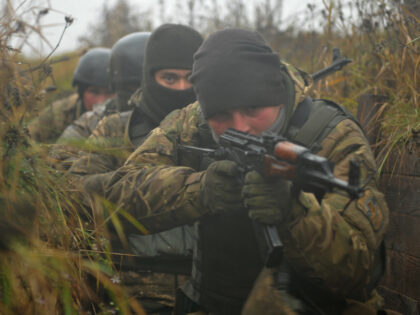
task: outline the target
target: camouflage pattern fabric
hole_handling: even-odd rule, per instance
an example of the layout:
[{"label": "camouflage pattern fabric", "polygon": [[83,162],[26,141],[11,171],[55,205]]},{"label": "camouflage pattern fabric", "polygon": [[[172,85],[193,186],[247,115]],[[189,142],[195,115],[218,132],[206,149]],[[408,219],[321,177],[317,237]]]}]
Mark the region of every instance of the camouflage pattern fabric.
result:
[{"label": "camouflage pattern fabric", "polygon": [[83,114],[83,109],[81,100],[78,97],[77,92],[68,97],[57,101],[43,109],[36,118],[29,122],[28,129],[33,140],[40,142],[53,142],[60,136],[67,126]]},{"label": "camouflage pattern fabric", "polygon": [[95,104],[92,111],[88,111],[83,114],[77,119],[68,126],[66,128],[57,141],[58,143],[62,143],[68,140],[85,139],[89,137],[99,122],[104,116],[108,115],[108,108],[116,107],[117,100],[116,98],[112,98],[100,104]]},{"label": "camouflage pattern fabric", "polygon": [[[132,111],[117,113],[104,117],[98,124],[85,143],[85,150],[81,151],[78,158],[71,163],[70,174],[75,175],[77,183],[91,194],[103,195],[107,181],[113,176],[115,170],[123,165],[128,155],[133,152],[134,148],[127,133],[129,119],[132,114]],[[137,272],[135,265],[131,271],[124,270],[120,272],[121,283],[128,289],[130,295],[138,299],[149,314],[170,314],[174,304],[176,287],[186,282],[189,277],[157,272]],[[194,235],[186,235],[193,227],[184,227],[174,231],[168,231],[167,235],[138,236],[138,232],[127,235],[130,246],[130,255],[134,253],[140,257],[156,256],[168,254],[177,255],[182,252],[185,260],[190,260],[191,251]],[[132,98],[134,104],[141,93],[135,93]]]},{"label": "camouflage pattern fabric", "polygon": [[128,156],[133,150],[130,144],[125,145],[124,138],[124,133],[131,110],[130,112],[117,113],[104,117],[98,124],[84,144],[85,149],[79,152],[79,156],[71,163],[70,172],[74,175],[81,176],[81,180],[86,181],[87,188],[91,187],[96,189],[93,191],[99,193],[97,187],[102,187],[106,177],[106,173],[113,171],[122,165]]},{"label": "camouflage pattern fabric", "polygon": [[[115,170],[122,166],[128,156],[134,149],[134,148],[127,134],[128,124],[132,111],[129,111],[116,113],[105,117],[99,122],[91,133],[86,142],[86,146],[91,149],[81,152],[79,158],[73,161],[70,171],[73,174],[81,176],[91,175],[89,179],[91,183],[95,180],[95,175]],[[141,95],[141,89],[138,89],[132,96],[129,101],[130,107],[138,103]],[[98,184],[103,182],[103,176],[98,176]]]},{"label": "camouflage pattern fabric", "polygon": [[115,112],[116,98],[112,98],[100,104],[95,104],[93,110],[86,112],[68,126],[57,140],[56,143],[51,146],[50,151],[50,156],[55,160],[54,167],[63,171],[68,170],[73,164],[76,161],[85,154],[84,152],[89,151],[89,148],[92,144],[87,141],[87,139],[95,129],[98,124],[106,115],[110,115],[110,113]]},{"label": "camouflage pattern fabric", "polygon": [[[367,183],[365,194],[358,200],[350,202],[349,198],[337,193],[327,193],[320,204],[313,194],[301,192],[298,198],[294,200],[290,215],[279,227],[285,247],[285,255],[290,264],[301,276],[314,281],[337,296],[349,296],[356,291],[367,301],[370,295],[364,289],[370,279],[370,274],[374,264],[374,254],[383,239],[384,233],[388,224],[388,209],[383,196],[378,190],[376,180],[373,179]],[[178,152],[178,145],[209,146],[200,135],[200,108],[197,102],[183,109],[171,113],[130,156],[123,167],[119,169],[109,182],[107,189],[109,199],[119,207],[129,212],[139,221],[144,231],[153,233],[169,229],[176,226],[193,223],[209,211],[201,205],[200,194],[200,182],[204,172],[199,172],[200,159],[196,155]],[[323,149],[318,154],[327,158],[335,163],[334,175],[347,181],[349,159],[354,158],[362,161],[361,174],[362,182],[366,181],[371,173],[376,170],[375,160],[363,133],[353,121],[346,119],[339,123],[321,143]],[[309,91],[308,82],[295,69],[292,76],[295,81],[296,99],[295,107]]]}]

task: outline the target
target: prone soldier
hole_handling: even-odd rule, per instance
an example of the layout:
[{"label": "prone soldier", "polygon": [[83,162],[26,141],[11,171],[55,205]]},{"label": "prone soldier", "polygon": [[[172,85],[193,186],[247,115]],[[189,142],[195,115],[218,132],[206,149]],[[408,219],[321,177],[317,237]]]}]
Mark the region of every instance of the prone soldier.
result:
[{"label": "prone soldier", "polygon": [[107,71],[110,55],[110,49],[104,48],[93,48],[80,58],[74,73],[72,85],[77,87],[77,92],[64,99],[57,101],[43,109],[38,116],[28,124],[28,129],[32,139],[41,142],[54,142],[61,134],[68,125],[81,116],[84,112],[92,110],[94,104],[103,102],[113,96],[109,89],[109,83]]},{"label": "prone soldier", "polygon": [[105,117],[98,125],[92,133],[87,142],[89,146],[95,148],[88,152],[83,152],[79,158],[73,162],[69,172],[82,177],[88,192],[98,192],[104,184],[104,178],[110,177],[108,172],[112,172],[122,165],[127,157],[136,147],[140,145],[150,131],[157,126],[163,118],[173,110],[183,107],[195,101],[195,94],[187,78],[192,68],[192,56],[202,42],[202,37],[198,32],[187,26],[175,24],[163,24],[152,32],[147,44],[143,69],[143,77],[142,86],[137,90],[129,101],[133,109],[129,111],[121,112]]},{"label": "prone soldier", "polygon": [[[106,197],[120,209],[127,211],[136,218],[144,233],[156,233],[178,226],[195,222],[198,238],[194,251],[192,275],[190,280],[182,289],[177,300],[176,314],[199,312],[212,314],[325,314],[375,314],[384,302],[374,289],[383,270],[382,240],[388,223],[388,209],[383,196],[378,190],[375,175],[376,166],[374,158],[364,134],[352,116],[340,106],[328,100],[312,100],[308,95],[313,81],[307,74],[279,59],[259,33],[238,29],[227,29],[210,35],[194,56],[193,72],[190,78],[199,102],[173,112],[151,133],[107,183]],[[213,161],[180,149],[187,145],[217,148],[220,137],[229,127],[252,135],[277,134],[302,145],[335,164],[334,176],[347,181],[351,159],[360,161],[360,176],[364,191],[360,197],[354,198],[335,191],[302,188],[285,178],[269,179],[252,170],[240,176],[236,163],[227,160]],[[284,245],[282,264],[265,267],[259,251],[261,247],[254,233],[254,221],[275,226]],[[128,221],[125,229],[136,229]]]},{"label": "prone soldier", "polygon": [[131,96],[141,85],[143,70],[143,66],[146,44],[150,34],[149,32],[136,32],[125,36],[118,40],[112,47],[110,61],[108,67],[108,73],[112,91],[116,96],[94,106],[93,110],[86,112],[80,117],[67,127],[57,141],[59,144],[70,140],[83,139],[87,139],[95,128],[101,119],[116,112],[122,112],[130,110],[128,103]]},{"label": "prone soldier", "polygon": [[[196,97],[188,78],[192,69],[193,55],[202,42],[202,37],[197,31],[187,26],[175,24],[164,24],[152,32],[146,46],[142,85],[131,98],[133,110],[113,114],[102,119],[86,142],[93,148],[91,152],[82,152],[80,158],[73,162],[69,172],[80,180],[85,191],[91,194],[104,194],[101,188],[114,172],[125,160],[121,152],[131,153],[143,140],[150,131],[171,111],[185,106],[195,101]],[[182,226],[154,235],[143,236],[136,231],[127,234],[130,256],[137,255],[130,260],[123,255],[117,257],[116,262],[121,269],[122,283],[128,286],[131,293],[138,298],[149,314],[171,312],[175,298],[175,288],[184,278],[176,275],[189,275],[191,270],[191,258],[192,248],[195,241],[195,234],[192,226]],[[113,251],[124,251],[119,242],[113,242]]]}]

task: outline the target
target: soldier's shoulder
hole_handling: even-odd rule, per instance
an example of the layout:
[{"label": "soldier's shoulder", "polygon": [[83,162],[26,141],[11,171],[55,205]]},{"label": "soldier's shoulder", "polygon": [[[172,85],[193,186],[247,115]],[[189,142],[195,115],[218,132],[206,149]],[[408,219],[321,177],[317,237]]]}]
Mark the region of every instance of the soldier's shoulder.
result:
[{"label": "soldier's shoulder", "polygon": [[318,154],[325,156],[332,160],[335,163],[342,161],[349,157],[355,155],[362,159],[373,168],[377,168],[374,157],[368,141],[363,132],[354,120],[347,118],[338,123],[324,139],[321,143],[322,150]]},{"label": "soldier's shoulder", "polygon": [[88,111],[84,113],[71,124],[77,126],[80,128],[85,129],[88,134],[92,134],[90,133],[95,129],[98,124],[103,118],[104,117],[103,113],[105,109],[105,108],[103,104],[100,105],[95,107],[92,111]]},{"label": "soldier's shoulder", "polygon": [[120,112],[116,113],[106,116],[101,119],[100,124],[105,126],[118,124],[119,125],[123,124],[124,126],[127,121],[132,112],[133,111],[128,111],[124,112]]},{"label": "soldier's shoulder", "polygon": [[90,120],[95,114],[94,111],[88,111],[84,113],[80,116],[80,117],[76,119],[73,123],[78,123]]},{"label": "soldier's shoulder", "polygon": [[171,138],[174,142],[176,138],[177,139],[184,143],[195,143],[194,139],[198,138],[199,130],[199,125],[201,109],[197,101],[181,109],[176,110],[171,113],[162,121],[160,125],[160,129],[165,133],[167,138]]},{"label": "soldier's shoulder", "polygon": [[198,101],[194,101],[196,102],[190,104],[184,108],[186,113],[188,113],[190,115],[198,116],[201,112],[201,108]]},{"label": "soldier's shoulder", "polygon": [[117,113],[107,116],[103,117],[96,126],[92,133],[92,137],[123,137],[124,133],[125,126],[132,111],[128,111],[126,112]]},{"label": "soldier's shoulder", "polygon": [[175,110],[168,114],[165,118],[161,123],[161,127],[164,128],[173,124],[174,122],[178,124],[187,125],[197,125],[201,111],[200,104],[196,101],[183,108]]},{"label": "soldier's shoulder", "polygon": [[358,139],[364,143],[368,144],[365,136],[364,133],[359,126],[355,121],[349,118],[346,118],[341,121],[335,126],[327,137],[331,139],[341,140],[346,139],[352,139],[354,140]]}]

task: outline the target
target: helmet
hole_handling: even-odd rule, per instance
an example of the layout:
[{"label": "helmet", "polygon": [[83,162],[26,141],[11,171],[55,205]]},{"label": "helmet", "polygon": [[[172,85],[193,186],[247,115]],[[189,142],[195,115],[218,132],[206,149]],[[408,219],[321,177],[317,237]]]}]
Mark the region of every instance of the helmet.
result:
[{"label": "helmet", "polygon": [[109,66],[109,70],[112,90],[115,90],[120,85],[126,83],[134,84],[140,86],[142,80],[143,68],[143,63],[147,41],[150,35],[150,32],[136,32],[125,36],[118,40],[113,46],[111,52],[111,57]]},{"label": "helmet", "polygon": [[73,86],[82,84],[87,85],[91,85],[103,87],[109,87],[109,79],[107,71],[111,54],[111,50],[107,48],[93,48],[81,57],[75,70],[72,84]]}]

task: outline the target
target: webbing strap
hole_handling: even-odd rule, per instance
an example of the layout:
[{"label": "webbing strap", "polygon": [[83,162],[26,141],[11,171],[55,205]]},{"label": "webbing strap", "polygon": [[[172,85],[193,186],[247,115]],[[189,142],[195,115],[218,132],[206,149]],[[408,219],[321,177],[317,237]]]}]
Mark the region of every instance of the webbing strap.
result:
[{"label": "webbing strap", "polygon": [[326,104],[322,102],[321,104],[318,103],[314,112],[313,110],[306,123],[302,127],[297,133],[294,140],[299,143],[311,148],[319,137],[324,131],[328,126],[335,116],[343,114],[335,108],[331,107]]},{"label": "webbing strap", "polygon": [[145,119],[146,115],[142,112],[140,108],[136,107],[132,112],[130,116],[126,125],[125,132],[125,142],[131,145],[135,148],[141,145],[148,133],[157,126],[153,125],[149,119]]}]

